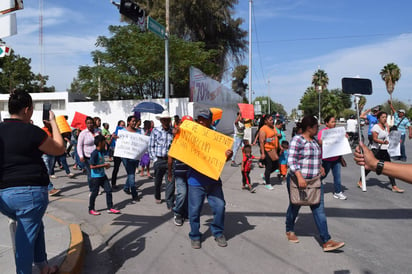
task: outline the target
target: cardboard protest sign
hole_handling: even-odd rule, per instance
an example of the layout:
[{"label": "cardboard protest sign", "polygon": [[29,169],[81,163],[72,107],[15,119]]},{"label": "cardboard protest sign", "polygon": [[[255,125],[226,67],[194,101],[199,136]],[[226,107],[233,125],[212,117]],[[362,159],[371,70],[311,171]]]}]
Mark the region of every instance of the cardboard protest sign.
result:
[{"label": "cardboard protest sign", "polygon": [[148,149],[150,137],[148,136],[137,133],[126,131],[128,130],[118,130],[118,139],[116,140],[116,144],[114,152],[114,156],[124,158],[139,160],[141,157]]},{"label": "cardboard protest sign", "polygon": [[322,158],[328,158],[352,153],[349,143],[346,137],[346,131],[344,127],[338,127],[322,131]]},{"label": "cardboard protest sign", "polygon": [[71,127],[76,128],[80,128],[80,130],[83,130],[87,128],[86,126],[86,122],[85,122],[87,115],[77,112],[76,111],[72,121],[71,126]]},{"label": "cardboard protest sign", "polygon": [[241,114],[242,118],[247,119],[254,119],[254,108],[253,104],[249,104],[239,103],[238,104]]},{"label": "cardboard protest sign", "polygon": [[396,130],[389,132],[389,139],[388,154],[392,157],[401,156],[400,146],[401,138],[401,132],[397,130]]},{"label": "cardboard protest sign", "polygon": [[207,128],[195,122],[187,120],[180,125],[179,133],[175,137],[169,151],[169,156],[179,160],[185,163],[197,171],[217,181],[223,169],[226,159],[225,151],[232,147],[233,142],[233,138]]}]

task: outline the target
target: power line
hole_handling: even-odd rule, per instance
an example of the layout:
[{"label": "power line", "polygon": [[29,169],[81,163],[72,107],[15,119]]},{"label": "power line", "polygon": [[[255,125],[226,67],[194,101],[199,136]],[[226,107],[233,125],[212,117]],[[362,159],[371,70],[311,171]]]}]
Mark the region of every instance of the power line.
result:
[{"label": "power line", "polygon": [[316,37],[300,38],[284,39],[274,40],[264,41],[260,41],[260,43],[264,43],[285,42],[306,41],[326,40],[341,39],[356,39],[360,38],[377,37],[394,35],[411,34],[412,34],[412,32],[405,32],[401,33],[387,33],[363,35],[354,35],[336,36]]}]

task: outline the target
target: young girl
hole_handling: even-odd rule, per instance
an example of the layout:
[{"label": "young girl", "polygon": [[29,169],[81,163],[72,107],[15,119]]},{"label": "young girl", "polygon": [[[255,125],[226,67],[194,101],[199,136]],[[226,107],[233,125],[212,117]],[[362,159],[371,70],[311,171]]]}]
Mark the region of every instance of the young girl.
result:
[{"label": "young girl", "polygon": [[251,153],[251,145],[248,144],[244,146],[243,151],[243,158],[241,167],[242,179],[242,189],[249,189],[250,193],[255,193],[256,189],[252,187],[250,178],[249,174],[250,174],[252,163],[252,159],[256,159],[255,158]]},{"label": "young girl", "polygon": [[96,145],[96,149],[91,153],[90,159],[91,179],[90,184],[91,190],[91,194],[89,200],[89,214],[96,216],[102,213],[95,211],[95,202],[98,192],[100,186],[104,187],[105,192],[106,194],[107,212],[113,214],[120,214],[120,211],[113,208],[112,191],[109,180],[105,174],[104,168],[109,168],[110,164],[105,162],[104,156],[104,152],[106,145],[106,141],[105,137],[101,135],[97,135],[95,138],[94,143]]}]

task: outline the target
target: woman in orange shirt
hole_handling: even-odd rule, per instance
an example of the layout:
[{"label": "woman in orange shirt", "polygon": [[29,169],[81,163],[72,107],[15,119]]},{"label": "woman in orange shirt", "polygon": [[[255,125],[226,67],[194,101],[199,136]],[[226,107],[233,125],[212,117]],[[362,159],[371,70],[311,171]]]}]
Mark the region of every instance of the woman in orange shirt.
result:
[{"label": "woman in orange shirt", "polygon": [[275,130],[274,125],[274,121],[272,115],[266,115],[261,118],[264,119],[264,126],[260,129],[259,134],[259,138],[261,158],[265,164],[265,171],[264,175],[265,187],[269,190],[274,190],[270,182],[270,174],[274,171],[279,168],[279,160],[278,162],[279,157],[277,152],[279,145],[276,128]]}]

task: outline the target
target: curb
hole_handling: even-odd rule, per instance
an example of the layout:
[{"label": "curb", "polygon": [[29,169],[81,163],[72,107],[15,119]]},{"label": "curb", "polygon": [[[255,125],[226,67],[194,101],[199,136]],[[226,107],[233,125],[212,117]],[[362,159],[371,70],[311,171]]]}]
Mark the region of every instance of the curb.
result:
[{"label": "curb", "polygon": [[74,274],[81,273],[83,265],[84,259],[85,249],[84,251],[83,237],[82,232],[78,224],[70,224],[69,226],[71,238],[70,245],[66,257],[63,262],[59,268],[59,274]]}]

